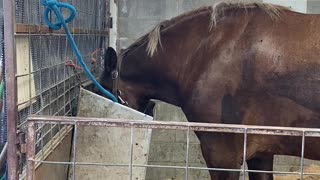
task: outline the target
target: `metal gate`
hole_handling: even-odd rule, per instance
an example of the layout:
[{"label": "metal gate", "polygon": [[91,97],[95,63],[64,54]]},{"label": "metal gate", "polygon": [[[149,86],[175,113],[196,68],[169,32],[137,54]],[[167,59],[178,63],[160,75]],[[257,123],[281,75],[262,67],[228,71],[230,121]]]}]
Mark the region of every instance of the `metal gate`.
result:
[{"label": "metal gate", "polygon": [[[79,93],[79,87],[88,85],[88,79],[79,66],[66,38],[64,31],[52,31],[45,26],[42,15],[45,8],[41,5],[40,0],[3,0],[4,7],[5,59],[6,71],[8,138],[8,150],[8,173],[9,179],[19,179],[19,173],[21,173],[25,158],[25,148],[24,135],[27,129],[27,116],[33,114],[57,116],[69,116],[73,115],[76,109],[77,98]],[[60,0],[74,6],[77,10],[77,14],[76,18],[69,26],[80,51],[87,65],[91,71],[96,77],[100,74],[101,69],[101,57],[103,53],[103,48],[108,44],[109,0]],[[36,143],[39,144],[36,152],[41,151],[41,147],[45,147],[58,132],[65,128],[61,125],[42,125],[36,127]],[[68,12],[62,9],[62,13],[67,16]],[[50,19],[54,20],[55,18],[52,14]],[[17,151],[19,155],[17,158]]]},{"label": "metal gate", "polygon": [[[112,167],[124,167],[128,168],[129,179],[132,180],[132,176],[134,169],[139,167],[156,168],[179,169],[184,170],[185,180],[189,180],[189,171],[194,170],[220,171],[239,172],[243,174],[250,172],[262,173],[285,174],[298,175],[302,180],[304,175],[315,175],[320,176],[320,173],[304,173],[304,159],[305,141],[306,137],[320,137],[320,129],[297,128],[253,126],[217,124],[181,122],[170,122],[148,121],[127,120],[123,119],[111,119],[70,117],[36,116],[30,116],[28,120],[29,121],[28,130],[28,145],[27,149],[28,153],[27,157],[28,165],[27,173],[28,175],[28,180],[33,180],[34,166],[36,162],[58,165],[65,164],[71,165],[74,170],[76,166],[86,165],[87,166],[101,167],[101,166],[109,168]],[[242,169],[211,168],[201,167],[196,167],[189,164],[190,152],[190,135],[191,131],[196,131],[226,133],[235,133],[243,135],[243,164],[245,164],[247,149],[247,138],[249,134],[288,136],[292,136],[301,137],[301,149],[300,172],[268,171],[248,170],[244,165]],[[114,164],[90,162],[76,162],[75,159],[76,154],[73,152],[73,161],[69,162],[45,161],[41,160],[35,158],[36,130],[37,124],[66,125],[71,125],[74,127],[73,148],[76,149],[77,145],[76,138],[78,134],[77,129],[80,126],[96,126],[108,128],[113,127],[117,127],[128,128],[130,131],[130,142],[128,143],[129,157],[128,164]],[[180,130],[185,132],[186,136],[185,164],[180,166],[173,166],[141,164],[136,163],[132,156],[134,150],[135,144],[133,140],[136,128],[155,129]],[[247,179],[244,174],[241,179]],[[74,173],[72,179],[74,179]]]}]

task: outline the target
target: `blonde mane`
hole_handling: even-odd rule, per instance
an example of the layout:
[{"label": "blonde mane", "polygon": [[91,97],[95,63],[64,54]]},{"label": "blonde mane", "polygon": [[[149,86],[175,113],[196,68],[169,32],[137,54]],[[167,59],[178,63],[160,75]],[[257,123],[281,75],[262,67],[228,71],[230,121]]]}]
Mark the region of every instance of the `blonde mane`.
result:
[{"label": "blonde mane", "polygon": [[217,26],[218,21],[225,16],[226,12],[234,10],[243,10],[246,12],[250,9],[259,9],[268,14],[271,19],[275,20],[279,18],[281,14],[284,10],[288,10],[288,8],[281,6],[271,4],[261,3],[254,3],[234,2],[234,0],[227,2],[221,2],[216,4],[212,6],[207,6],[201,7],[183,14],[166,21],[162,22],[158,25],[149,33],[142,37],[134,43],[125,51],[123,55],[127,53],[133,48],[138,46],[144,43],[147,43],[147,47],[146,50],[147,54],[151,57],[156,53],[158,49],[158,44],[162,48],[161,39],[161,32],[162,30],[171,26],[182,20],[186,17],[189,17],[200,13],[207,12],[211,12],[211,21],[208,25],[210,31],[212,28]]},{"label": "blonde mane", "polygon": [[162,48],[161,39],[161,30],[175,24],[186,17],[193,16],[191,15],[196,15],[200,13],[208,11],[212,11],[212,7],[210,6],[204,6],[199,8],[198,8],[182,14],[171,19],[166,21],[164,21],[157,25],[148,35],[148,42],[146,51],[149,56],[152,57],[157,51],[158,43]]},{"label": "blonde mane", "polygon": [[218,21],[221,17],[224,17],[226,11],[242,9],[246,11],[246,13],[248,9],[257,9],[257,8],[268,14],[271,19],[275,20],[279,18],[281,14],[282,11],[287,10],[288,10],[288,8],[281,6],[272,4],[262,3],[246,3],[240,2],[236,3],[232,1],[228,1],[230,2],[221,2],[214,5],[212,10],[211,19],[211,26],[210,30],[213,26],[216,26]]},{"label": "blonde mane", "polygon": [[161,39],[160,35],[161,35],[160,33],[161,29],[161,25],[162,24],[158,25],[150,32],[148,36],[149,40],[149,41],[147,45],[147,49],[146,50],[148,55],[151,57],[153,56],[153,54],[157,52],[157,48],[158,44],[162,47]]}]

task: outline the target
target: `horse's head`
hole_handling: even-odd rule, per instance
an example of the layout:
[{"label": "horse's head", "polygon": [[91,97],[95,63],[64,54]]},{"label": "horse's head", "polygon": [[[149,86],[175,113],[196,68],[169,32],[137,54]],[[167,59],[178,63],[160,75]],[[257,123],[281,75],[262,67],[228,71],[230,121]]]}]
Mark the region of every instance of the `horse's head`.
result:
[{"label": "horse's head", "polygon": [[[137,81],[142,78],[139,74],[140,69],[130,63],[133,62],[138,62],[134,60],[136,56],[134,52],[128,59],[132,59],[131,61],[129,60],[124,67],[125,68],[118,67],[118,57],[116,51],[112,47],[108,47],[105,52],[104,59],[104,68],[103,72],[100,77],[100,84],[107,90],[113,93],[118,99],[119,103],[123,104],[140,111],[145,111],[147,107],[150,98],[145,97],[149,94],[150,89],[146,88],[135,83],[132,79],[137,79]],[[119,59],[123,58],[120,54]]]},{"label": "horse's head", "polygon": [[[211,20],[210,8],[202,8],[202,9],[186,14],[177,17],[172,20],[163,22],[158,25],[150,32],[140,38],[121,53],[118,57],[112,48],[107,49],[105,57],[105,69],[100,80],[102,85],[107,89],[111,90],[115,82],[116,72],[120,72],[117,81],[117,88],[120,90],[122,99],[128,102],[128,106],[143,112],[150,99],[158,99],[175,105],[180,106],[183,99],[182,93],[189,93],[188,87],[193,81],[193,76],[197,76],[198,70],[194,68],[204,63],[197,61],[193,62],[194,57],[199,57],[194,55],[194,51],[205,36],[209,33],[209,28]],[[119,70],[117,71],[117,63],[119,57]],[[189,18],[189,16],[193,16],[198,18]],[[192,37],[190,41],[187,37]]]},{"label": "horse's head", "polygon": [[117,77],[118,79],[117,62],[117,54],[115,50],[112,48],[110,47],[106,49],[104,56],[104,69],[100,77],[100,84],[107,90],[111,92],[115,95],[116,95],[115,88],[116,84],[115,84]]}]

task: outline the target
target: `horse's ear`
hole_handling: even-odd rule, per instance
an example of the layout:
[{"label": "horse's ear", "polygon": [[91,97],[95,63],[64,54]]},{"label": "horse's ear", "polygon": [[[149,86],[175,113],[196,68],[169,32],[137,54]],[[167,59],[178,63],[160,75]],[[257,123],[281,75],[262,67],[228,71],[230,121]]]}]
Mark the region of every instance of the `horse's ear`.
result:
[{"label": "horse's ear", "polygon": [[111,72],[111,71],[116,69],[117,67],[117,54],[115,50],[112,47],[108,47],[106,50],[104,58],[104,66],[105,70]]}]

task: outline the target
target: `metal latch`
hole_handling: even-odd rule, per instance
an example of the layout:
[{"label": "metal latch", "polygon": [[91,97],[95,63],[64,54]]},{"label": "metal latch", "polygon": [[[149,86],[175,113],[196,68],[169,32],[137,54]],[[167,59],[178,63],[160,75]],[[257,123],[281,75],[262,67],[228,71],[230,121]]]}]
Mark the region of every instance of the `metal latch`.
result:
[{"label": "metal latch", "polygon": [[27,149],[26,148],[26,144],[25,133],[23,132],[18,132],[18,140],[17,144],[18,148],[18,160],[19,170],[19,174],[22,174],[23,170],[23,166],[25,162],[26,158]]}]

